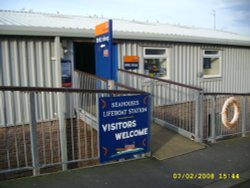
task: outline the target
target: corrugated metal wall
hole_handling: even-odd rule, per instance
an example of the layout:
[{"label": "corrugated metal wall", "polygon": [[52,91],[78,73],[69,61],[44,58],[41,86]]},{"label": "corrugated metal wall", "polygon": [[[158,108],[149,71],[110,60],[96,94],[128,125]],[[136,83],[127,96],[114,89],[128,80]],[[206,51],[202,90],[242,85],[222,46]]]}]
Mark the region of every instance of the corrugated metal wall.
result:
[{"label": "corrugated metal wall", "polygon": [[[250,71],[250,49],[239,48],[235,47],[227,47],[209,46],[187,45],[175,45],[171,54],[174,54],[170,61],[173,68],[174,78],[171,74],[171,79],[182,83],[189,84],[200,87],[209,92],[250,92],[250,83],[249,79]],[[203,50],[206,49],[217,49],[221,51],[221,77],[215,78],[207,78],[199,77],[199,73],[202,73],[203,66],[202,68]]]},{"label": "corrugated metal wall", "polygon": [[54,39],[32,38],[6,38],[0,38],[0,50],[1,76],[1,85],[9,86],[26,86],[49,87],[56,87],[55,78],[54,71],[55,73],[55,67],[53,63],[52,57],[54,57]]},{"label": "corrugated metal wall", "polygon": [[[250,92],[250,48],[244,48],[224,46],[208,46],[196,44],[167,43],[163,42],[140,42],[127,41],[118,43],[118,56],[119,68],[123,68],[123,56],[128,55],[138,55],[140,58],[139,73],[143,73],[144,66],[143,63],[143,47],[160,47],[169,49],[169,70],[171,80],[190,85],[201,87],[206,91],[215,92]],[[8,86],[27,86],[50,87],[60,87],[58,79],[60,72],[60,65],[56,65],[56,54],[55,50],[57,46],[54,38],[43,38],[39,37],[35,38],[23,37],[2,37],[0,39],[0,84]],[[25,100],[28,100],[28,95],[22,96],[18,93],[13,95],[10,91],[8,95],[1,93],[0,98],[0,105],[6,103],[7,121],[4,120],[4,113],[2,108],[0,112],[0,125],[9,124],[14,124],[23,123],[21,119],[22,114],[25,114],[25,121],[29,120],[28,106]],[[203,49],[221,49],[222,77],[210,79],[201,78],[198,74],[202,72]],[[55,96],[51,94],[41,94],[37,100],[39,106],[37,114],[39,119],[52,119],[56,110],[56,104],[52,101]],[[139,87],[139,81],[131,77],[125,78],[127,83],[134,83],[135,87]],[[18,106],[14,110],[12,106]],[[23,103],[27,105],[23,107]],[[173,92],[171,96],[175,95]]]},{"label": "corrugated metal wall", "polygon": [[[16,37],[0,37],[0,84],[6,86],[25,86],[48,87],[58,87],[56,76],[56,74],[58,67],[55,63],[55,53],[54,38],[38,38]],[[5,94],[1,93],[0,99],[0,103],[6,104],[6,120],[3,118],[0,119],[0,126],[5,124],[9,125],[26,123],[29,121],[28,100],[28,94],[22,94],[19,92],[11,93],[13,92],[5,92]],[[37,99],[37,103],[39,107],[37,110],[37,116],[38,120],[52,119],[56,108],[55,100],[52,99],[56,96],[49,94],[42,93]],[[0,117],[4,117],[4,109],[1,107]]]},{"label": "corrugated metal wall", "polygon": [[[217,46],[193,44],[189,44],[154,42],[141,43],[135,42],[121,42],[118,46],[118,54],[119,52],[118,60],[119,68],[123,68],[123,56],[128,55],[136,55],[140,56],[140,61],[139,70],[135,72],[143,73],[144,66],[143,63],[143,47],[164,47],[169,49],[169,56],[170,80],[186,84],[203,88],[207,92],[250,92],[250,81],[249,77],[250,73],[250,48],[245,48],[225,46]],[[203,49],[217,49],[221,51],[221,77],[215,78],[203,78],[198,75],[203,72]],[[129,77],[127,81],[130,82]]]}]

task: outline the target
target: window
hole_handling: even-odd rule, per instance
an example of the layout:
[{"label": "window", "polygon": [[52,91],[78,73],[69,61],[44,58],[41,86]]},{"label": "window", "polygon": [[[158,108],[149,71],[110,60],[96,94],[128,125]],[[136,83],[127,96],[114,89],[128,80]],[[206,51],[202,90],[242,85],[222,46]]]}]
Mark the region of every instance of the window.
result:
[{"label": "window", "polygon": [[166,50],[164,49],[147,49],[146,47],[145,52],[145,54],[148,55],[165,55],[166,54]]},{"label": "window", "polygon": [[212,50],[205,50],[203,56],[203,72],[204,78],[219,77],[221,76],[221,62],[220,51]]},{"label": "window", "polygon": [[145,74],[152,77],[168,77],[167,57],[167,50],[164,48],[144,48],[144,74]]}]

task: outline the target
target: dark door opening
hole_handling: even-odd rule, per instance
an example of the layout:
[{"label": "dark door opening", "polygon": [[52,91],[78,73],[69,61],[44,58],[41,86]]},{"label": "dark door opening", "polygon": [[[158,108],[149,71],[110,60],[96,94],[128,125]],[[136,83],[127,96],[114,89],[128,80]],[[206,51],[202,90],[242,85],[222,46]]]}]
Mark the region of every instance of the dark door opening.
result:
[{"label": "dark door opening", "polygon": [[74,66],[75,70],[83,71],[91,74],[95,74],[96,73],[95,68],[95,45],[94,43],[80,42],[75,42],[74,45],[74,62],[75,62]]}]

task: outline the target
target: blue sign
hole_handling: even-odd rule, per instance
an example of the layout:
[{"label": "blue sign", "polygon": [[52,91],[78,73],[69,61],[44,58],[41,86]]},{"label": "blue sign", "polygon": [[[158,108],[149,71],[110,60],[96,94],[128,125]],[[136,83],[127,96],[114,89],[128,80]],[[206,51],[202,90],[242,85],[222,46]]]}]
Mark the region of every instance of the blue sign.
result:
[{"label": "blue sign", "polygon": [[132,70],[139,69],[139,63],[137,62],[124,62],[124,69],[128,70]]},{"label": "blue sign", "polygon": [[72,85],[72,65],[70,60],[62,59],[61,60],[61,70],[62,86],[65,87],[71,87]]},{"label": "blue sign", "polygon": [[103,78],[111,80],[116,80],[117,75],[116,77],[117,72],[115,62],[113,59],[113,47],[112,36],[113,38],[112,29],[112,19],[108,21],[103,23],[96,26],[96,44],[95,48],[96,54],[96,75]]},{"label": "blue sign", "polygon": [[129,96],[109,97],[104,97],[99,99],[99,140],[100,158],[100,162],[102,163],[115,160],[118,160],[122,158],[133,157],[133,155],[149,152],[150,132],[150,95],[146,94],[144,95]]}]

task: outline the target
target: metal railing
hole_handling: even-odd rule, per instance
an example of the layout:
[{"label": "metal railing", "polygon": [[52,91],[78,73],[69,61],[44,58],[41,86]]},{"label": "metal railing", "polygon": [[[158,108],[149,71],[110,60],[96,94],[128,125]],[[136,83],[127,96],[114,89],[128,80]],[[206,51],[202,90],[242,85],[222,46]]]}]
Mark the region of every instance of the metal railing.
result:
[{"label": "metal railing", "polygon": [[[250,93],[203,93],[203,89],[159,78],[153,78],[146,75],[140,74],[130,71],[119,69],[118,78],[120,82],[135,88],[151,93],[152,99],[153,118],[155,122],[165,126],[189,138],[194,138],[197,142],[210,141],[215,142],[215,140],[226,136],[242,134],[243,136],[248,132],[250,132]],[[239,102],[241,110],[241,114],[238,122],[236,126],[229,130],[223,126],[221,119],[221,114],[222,106],[227,98],[231,96],[235,96]],[[232,118],[232,109],[228,118]]]},{"label": "metal railing", "polygon": [[[97,104],[99,96],[135,95],[147,92],[151,93],[152,99],[152,114],[154,121],[175,131],[187,137],[192,138],[199,142],[206,140],[214,142],[218,139],[231,135],[240,134],[243,136],[250,131],[250,94],[224,93],[203,93],[202,89],[171,81],[158,78],[153,78],[136,73],[123,70],[119,70],[119,83],[110,82],[87,73],[79,72],[76,75],[75,87],[80,87],[80,89],[68,88],[54,88],[20,87],[0,86],[0,173],[15,172],[25,170],[33,170],[33,175],[39,175],[40,171],[51,167],[55,170],[64,170],[84,165],[92,165],[98,163],[98,143],[97,112]],[[237,124],[234,128],[229,130],[225,128],[221,122],[221,109],[224,102],[229,96],[235,96],[239,102],[241,110],[240,118]],[[231,117],[233,112],[229,112],[229,118]]]},{"label": "metal railing", "polygon": [[202,106],[202,89],[200,88],[172,81],[159,78],[155,78],[129,71],[119,69],[118,82],[122,83],[131,87],[136,88],[151,93],[152,101],[153,118],[156,123],[166,126],[171,129],[189,138],[195,139],[197,142],[202,140],[201,110]]},{"label": "metal railing", "polygon": [[[245,136],[247,132],[250,132],[250,93],[204,93],[203,108],[203,112],[204,138],[209,141],[214,142],[218,139],[220,139],[226,137],[226,136],[239,135]],[[228,98],[233,96],[238,102],[240,110],[240,114],[239,119],[235,125],[235,126],[230,129],[223,125],[222,120],[222,113],[221,115],[223,105]],[[234,112],[233,108],[228,108],[228,118],[229,120],[233,118]]]},{"label": "metal railing", "polygon": [[[60,88],[18,87],[0,86],[0,115],[2,122],[0,129],[0,174],[5,173],[11,173],[26,170],[33,170],[33,175],[37,175],[47,168],[55,170],[64,170],[84,165],[92,165],[98,163],[98,130],[92,127],[91,122],[82,121],[80,117],[79,107],[83,108],[88,108],[89,103],[77,103],[77,101],[84,100],[91,98],[95,98],[100,95],[133,95],[145,93],[141,91],[117,90],[107,90],[90,88],[86,89]],[[46,112],[47,109],[53,109],[53,110]],[[45,112],[49,115],[47,119]],[[96,111],[98,108],[92,109]],[[54,108],[49,107],[54,105]]]},{"label": "metal railing", "polygon": [[[113,89],[114,90],[135,91],[140,91],[138,90],[127,86],[120,83],[115,82],[102,78],[96,76],[85,72],[79,71],[75,71],[75,88],[91,89],[95,89],[97,90],[101,89],[105,90],[109,90]],[[79,105],[80,113],[81,111],[83,115],[84,113],[85,119],[83,119],[87,121],[90,119],[91,121],[95,121],[97,105],[97,98],[105,95],[100,93],[95,95],[89,94],[84,94],[86,95],[80,94],[79,97],[79,101],[75,100],[75,102]]]}]

